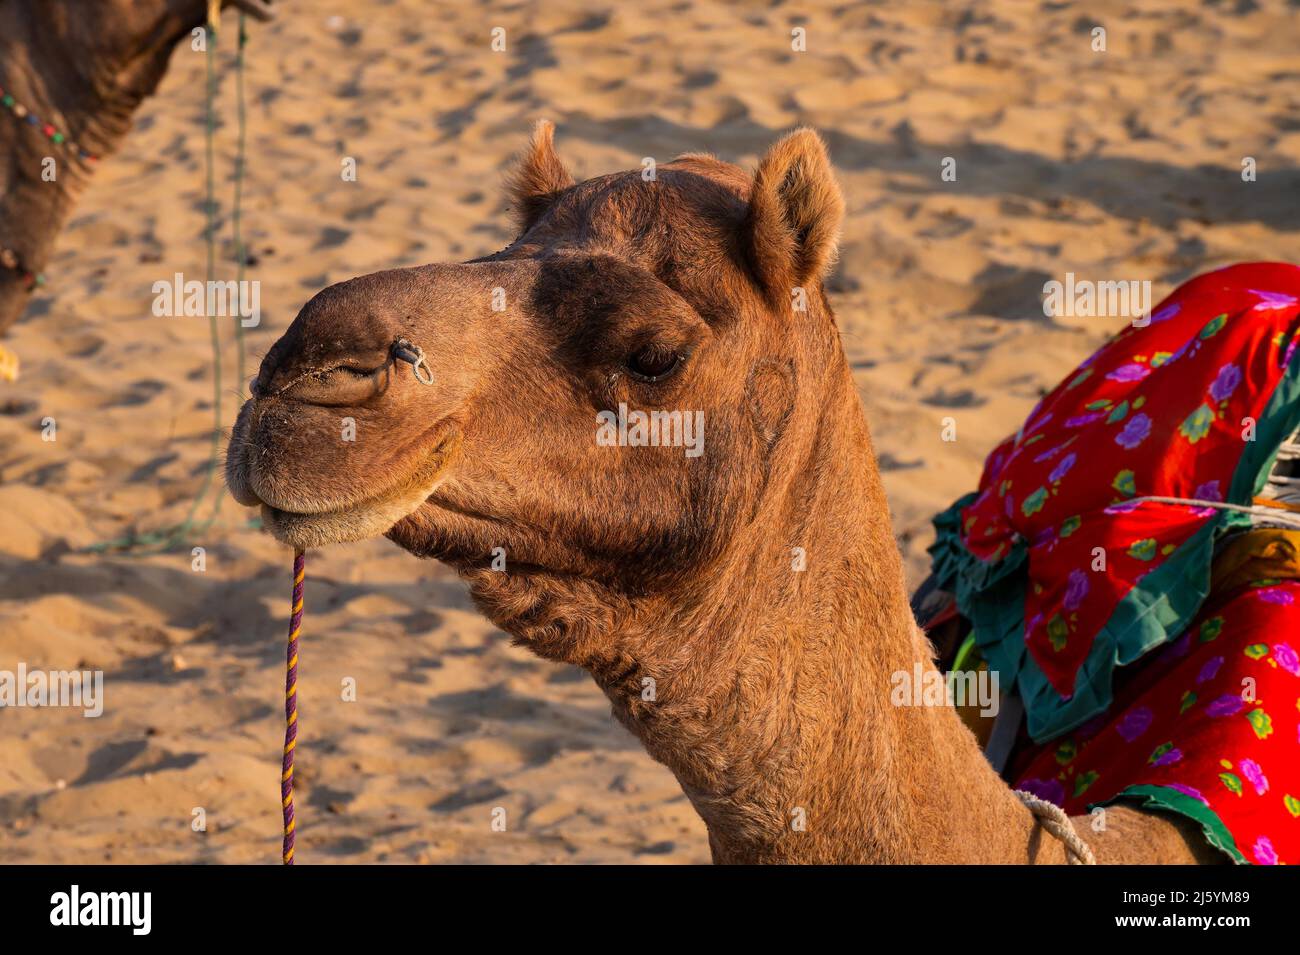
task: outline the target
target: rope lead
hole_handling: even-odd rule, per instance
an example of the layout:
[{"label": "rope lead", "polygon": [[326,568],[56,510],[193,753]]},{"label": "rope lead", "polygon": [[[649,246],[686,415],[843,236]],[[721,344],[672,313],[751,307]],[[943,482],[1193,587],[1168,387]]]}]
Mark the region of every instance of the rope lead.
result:
[{"label": "rope lead", "polygon": [[282,859],[284,865],[293,865],[296,827],[293,798],[293,772],[297,733],[297,670],[301,624],[304,604],[305,552],[296,549],[294,556],[292,603],[286,658],[285,711],[286,723],[283,756],[281,791],[283,814],[283,836]]}]

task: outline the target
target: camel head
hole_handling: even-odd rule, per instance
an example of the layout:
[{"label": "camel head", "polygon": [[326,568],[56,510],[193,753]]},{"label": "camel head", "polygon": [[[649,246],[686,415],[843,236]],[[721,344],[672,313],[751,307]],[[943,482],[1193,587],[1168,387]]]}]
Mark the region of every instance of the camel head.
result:
[{"label": "camel head", "polygon": [[[771,516],[799,494],[798,474],[810,461],[824,419],[846,395],[858,407],[821,281],[832,260],[844,206],[821,139],[809,129],[796,130],[769,149],[752,177],[730,164],[699,154],[575,184],[553,148],[551,125],[540,123],[509,182],[518,236],[497,254],[460,264],[437,264],[370,274],[326,288],[311,299],[267,355],[234,429],[227,459],[228,485],[240,503],[261,506],[264,527],[284,543],[303,549],[384,534],[414,554],[445,560],[468,580],[475,599],[494,622],[545,655],[586,665],[606,650],[601,640],[661,606],[690,607],[689,589],[709,579],[710,569],[772,540]],[[420,368],[401,358],[399,340],[423,350]]]}]

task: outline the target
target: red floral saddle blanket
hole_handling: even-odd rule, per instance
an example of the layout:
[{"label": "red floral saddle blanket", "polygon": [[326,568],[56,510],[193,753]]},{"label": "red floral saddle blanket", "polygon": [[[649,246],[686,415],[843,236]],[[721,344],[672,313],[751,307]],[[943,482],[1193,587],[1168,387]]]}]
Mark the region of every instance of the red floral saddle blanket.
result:
[{"label": "red floral saddle blanket", "polygon": [[1273,499],[1277,521],[1261,520],[1257,497],[1276,475],[1279,453],[1300,427],[1300,268],[1259,262],[1220,270],[1184,283],[1153,310],[1149,321],[1124,329],[1043,399],[1021,428],[989,454],[979,487],[937,517],[930,589],[951,597],[983,660],[1025,704],[1023,737],[1003,772],[1009,780],[1078,814],[1122,799],[1191,817],[1201,825],[1209,843],[1240,863],[1300,862],[1300,535],[1300,510]]},{"label": "red floral saddle blanket", "polygon": [[1200,823],[1208,841],[1235,861],[1268,864],[1300,862],[1300,654],[1300,580],[1249,584],[1204,610],[1191,629],[1165,648],[1131,682],[1118,688],[1111,710],[1044,746],[1036,746],[1022,757],[1014,774],[1016,788],[1028,790],[1076,815],[1121,800],[1136,800],[1144,807],[1181,813]]}]

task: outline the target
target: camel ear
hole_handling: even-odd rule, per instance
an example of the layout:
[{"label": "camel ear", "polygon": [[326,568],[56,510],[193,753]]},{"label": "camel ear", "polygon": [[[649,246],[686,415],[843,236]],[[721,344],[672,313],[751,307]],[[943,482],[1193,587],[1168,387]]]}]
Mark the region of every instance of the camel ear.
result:
[{"label": "camel ear", "polygon": [[833,173],[826,148],[818,133],[808,128],[800,128],[787,135],[770,148],[758,165],[751,190],[745,236],[758,277],[774,294],[784,298],[792,287],[819,283],[834,260],[845,205]]},{"label": "camel ear", "polygon": [[507,184],[512,206],[512,213],[521,233],[527,231],[544,213],[560,193],[574,184],[573,178],[564,167],[553,147],[554,124],[546,120],[539,120],[534,126],[529,144],[517,159]]}]

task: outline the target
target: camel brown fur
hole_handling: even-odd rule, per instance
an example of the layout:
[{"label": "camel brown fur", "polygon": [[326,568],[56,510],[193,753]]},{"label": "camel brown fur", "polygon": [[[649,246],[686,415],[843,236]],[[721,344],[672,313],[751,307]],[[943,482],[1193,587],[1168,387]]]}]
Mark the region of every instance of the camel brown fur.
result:
[{"label": "camel brown fur", "polygon": [[[160,84],[175,45],[207,21],[207,0],[0,0],[0,86],[30,111],[59,130],[95,157],[111,155],[129,132],[135,110]],[[46,269],[57,235],[90,179],[93,163],[47,137],[10,111],[0,110],[0,246],[17,253],[24,272],[39,273]],[[0,267],[0,336],[21,316],[33,292],[19,271]],[[243,9],[258,19],[269,19],[269,0],[223,0],[223,6]],[[56,160],[56,179],[48,182],[43,176],[46,157]]]},{"label": "camel brown fur", "polygon": [[[513,202],[522,232],[508,248],[483,260],[381,272],[329,287],[312,298],[268,355],[232,435],[227,482],[241,503],[261,505],[265,527],[288,545],[307,547],[383,533],[410,552],[455,566],[486,616],[535,653],[586,668],[611,700],[614,714],[676,778],[704,820],[717,862],[1061,863],[1065,853],[995,773],[953,708],[891,706],[890,674],[931,664],[931,648],[913,620],[868,429],[823,284],[845,208],[820,137],[805,128],[786,136],[763,157],[754,176],[709,156],[691,154],[659,166],[653,181],[629,171],[573,185],[542,124],[513,178]],[[1101,862],[1191,862],[1217,859],[1194,827],[1175,818],[1109,808],[1104,833],[1075,821]],[[609,447],[596,442],[597,413],[620,407],[704,413],[703,453],[694,458],[675,446]],[[435,381],[425,387],[389,348],[400,337],[422,346]],[[341,440],[342,418],[355,419],[356,441]]]}]

